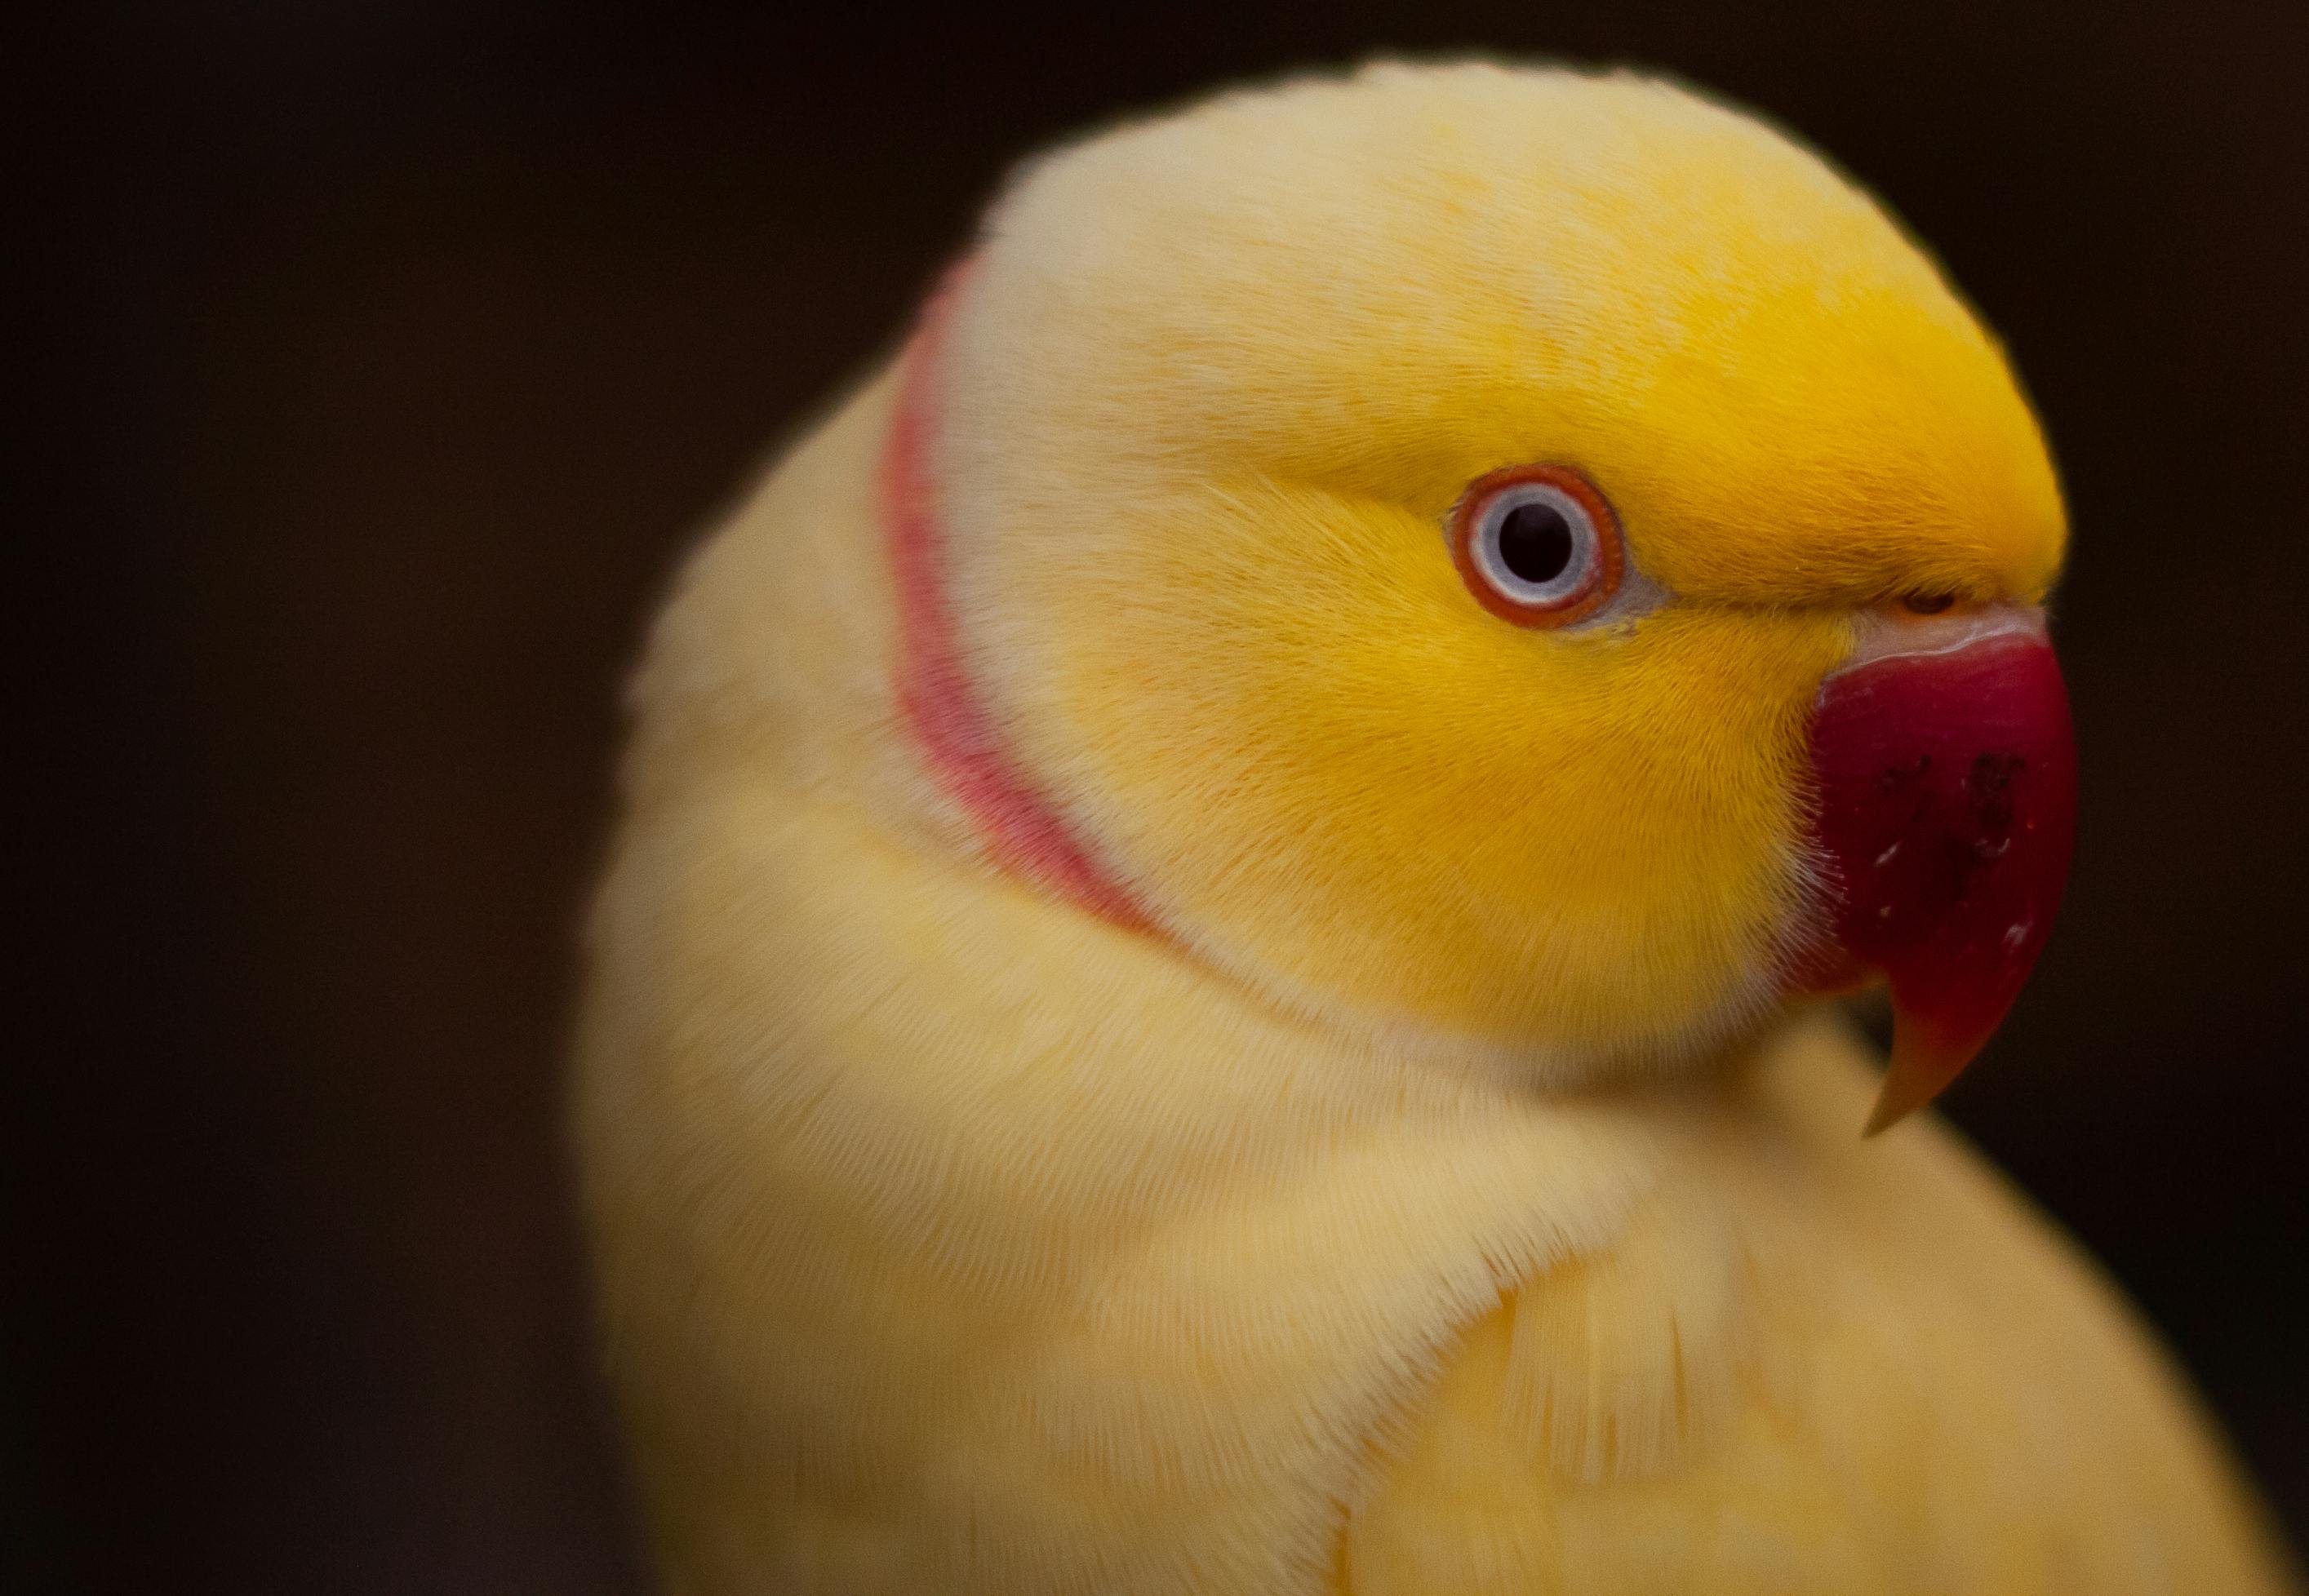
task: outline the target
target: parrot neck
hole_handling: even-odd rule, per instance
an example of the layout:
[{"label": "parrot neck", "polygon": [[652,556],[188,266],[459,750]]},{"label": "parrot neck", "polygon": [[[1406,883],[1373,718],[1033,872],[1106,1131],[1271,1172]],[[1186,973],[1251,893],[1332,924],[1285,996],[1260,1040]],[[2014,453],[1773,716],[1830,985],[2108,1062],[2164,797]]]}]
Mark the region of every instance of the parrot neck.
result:
[{"label": "parrot neck", "polygon": [[947,539],[940,518],[933,463],[939,421],[938,361],[951,310],[971,266],[966,260],[954,269],[927,305],[921,326],[904,356],[896,404],[879,472],[880,509],[893,574],[898,619],[895,689],[898,703],[928,767],[949,799],[968,817],[990,856],[1005,868],[1126,929],[1151,933],[1154,924],[1130,891],[1110,874],[1014,755],[965,663],[950,594]]}]

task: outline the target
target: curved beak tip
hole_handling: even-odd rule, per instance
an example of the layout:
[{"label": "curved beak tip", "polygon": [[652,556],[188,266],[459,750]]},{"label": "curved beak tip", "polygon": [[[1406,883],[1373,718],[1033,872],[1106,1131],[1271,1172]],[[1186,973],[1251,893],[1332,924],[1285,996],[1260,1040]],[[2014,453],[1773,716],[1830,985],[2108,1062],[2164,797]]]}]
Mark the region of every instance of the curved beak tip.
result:
[{"label": "curved beak tip", "polygon": [[1986,1031],[1970,1043],[1928,1036],[1927,1028],[1910,1014],[1896,1009],[1894,1035],[1890,1065],[1862,1134],[1873,1138],[1933,1101],[1970,1063],[1988,1038]]}]

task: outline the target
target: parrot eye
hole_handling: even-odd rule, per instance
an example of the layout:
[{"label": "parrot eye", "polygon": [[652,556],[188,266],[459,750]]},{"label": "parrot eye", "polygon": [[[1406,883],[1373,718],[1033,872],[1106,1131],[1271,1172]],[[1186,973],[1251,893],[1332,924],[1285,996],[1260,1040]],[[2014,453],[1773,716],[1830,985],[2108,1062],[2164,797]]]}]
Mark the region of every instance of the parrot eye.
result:
[{"label": "parrot eye", "polygon": [[1454,559],[1472,594],[1492,613],[1523,626],[1558,627],[1590,616],[1612,597],[1621,582],[1623,558],[1617,520],[1605,499],[1585,477],[1565,466],[1530,465],[1494,471],[1474,482],[1453,512],[1451,529]]}]

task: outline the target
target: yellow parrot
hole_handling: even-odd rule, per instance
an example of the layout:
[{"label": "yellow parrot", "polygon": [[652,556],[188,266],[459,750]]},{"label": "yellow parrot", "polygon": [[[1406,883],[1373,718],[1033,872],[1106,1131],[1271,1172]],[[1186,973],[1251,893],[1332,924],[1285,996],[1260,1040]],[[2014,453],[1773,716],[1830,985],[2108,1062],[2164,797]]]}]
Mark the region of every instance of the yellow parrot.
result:
[{"label": "yellow parrot", "polygon": [[[1012,1596],[2119,1596],[2292,1589],[2271,1531],[2183,1380],[2095,1270],[1932,1114],[1910,1116],[1986,1039],[2042,946],[2067,866],[2073,777],[2065,703],[2039,608],[2063,557],[2064,513],[2038,428],[1998,348],[1933,264],[1867,195],[1783,133],[1650,78],[1473,65],[1387,65],[1230,95],[1064,148],[1017,177],[901,352],[789,454],[681,576],[639,676],[622,824],[594,916],[575,1106],[607,1346],[669,1592]],[[1820,996],[1881,977],[1897,1010],[1890,1075]]]}]

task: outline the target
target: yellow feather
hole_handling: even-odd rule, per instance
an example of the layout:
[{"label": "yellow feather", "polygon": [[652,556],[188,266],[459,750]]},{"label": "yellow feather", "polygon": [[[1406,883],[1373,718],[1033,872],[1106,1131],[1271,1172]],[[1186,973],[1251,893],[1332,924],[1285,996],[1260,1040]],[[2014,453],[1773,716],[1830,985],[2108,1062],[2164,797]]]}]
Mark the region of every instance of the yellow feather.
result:
[{"label": "yellow feather", "polygon": [[2287,1586],[2243,1489],[2184,1390],[2115,1296],[1936,1121],[1925,1118],[1869,1145],[1849,1134],[1875,1083],[1837,1028],[1815,1023],[1793,1032],[1722,1108],[1712,1133],[1607,1250],[1540,1274],[1473,1327],[1388,1480],[1356,1513],[1340,1557],[1339,1596],[1639,1596],[1687,1590],[1726,1596],[2280,1592]]},{"label": "yellow feather", "polygon": [[[941,449],[965,648],[1023,760],[1164,923],[1165,939],[1120,930],[996,871],[901,728],[891,694],[895,608],[873,489],[894,391],[878,377],[796,451],[683,574],[640,676],[625,819],[593,919],[575,1108],[606,1337],[670,1590],[1014,1596],[1530,1596],[1561,1592],[2059,1593],[2274,1592],[2282,1576],[2204,1426],[2122,1308],[2028,1212],[1929,1122],[1861,1144],[1867,1071],[1824,1021],[1753,1043],[1802,876],[1794,764],[1812,687],[1846,645],[1850,605],[1902,588],[2037,594],[2063,536],[2050,468],[1994,346],[1874,206],[1777,134],[1656,83],[1483,68],[1395,70],[1229,99],[1052,158],[999,208],[954,337]],[[1502,463],[1575,457],[1619,503],[1639,568],[1673,600],[1631,626],[1542,636],[1489,622],[1457,587],[1437,524],[1461,484]]]},{"label": "yellow feather", "polygon": [[[1221,100],[1046,158],[997,208],[947,343],[943,466],[968,652],[1033,768],[1174,931],[1281,1002],[1405,1032],[1549,1053],[1563,1076],[1718,1044],[1769,998],[1757,984],[1804,882],[1792,836],[1803,728],[1820,676],[1847,648],[1850,606],[1902,591],[2040,597],[2061,558],[2063,510],[2037,428],[1997,349],[1931,265],[1869,200],[1807,152],[1751,120],[1656,82],[1478,66],[1383,69]],[[1642,625],[1574,636],[1506,627],[1467,600],[1437,528],[1466,484],[1492,469],[1535,461],[1580,467],[1617,506],[1638,567],[1678,600]]]}]

